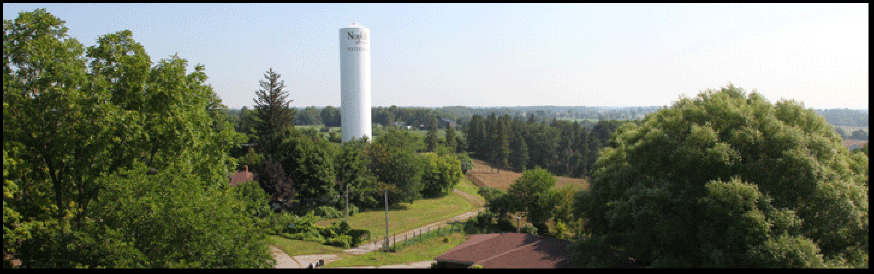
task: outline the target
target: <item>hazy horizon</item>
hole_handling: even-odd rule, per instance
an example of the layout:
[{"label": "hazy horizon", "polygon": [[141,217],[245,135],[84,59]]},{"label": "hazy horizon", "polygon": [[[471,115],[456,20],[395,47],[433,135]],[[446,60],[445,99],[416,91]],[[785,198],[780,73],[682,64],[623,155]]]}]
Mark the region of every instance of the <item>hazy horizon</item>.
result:
[{"label": "hazy horizon", "polygon": [[70,35],[86,47],[94,45],[99,36],[127,29],[133,32],[133,39],[143,45],[153,63],[177,53],[189,62],[189,73],[196,64],[204,64],[209,84],[230,109],[251,108],[265,71],[272,69],[282,75],[293,107],[340,105],[338,30],[355,21],[371,30],[372,50],[372,106],[476,106],[487,107],[548,105],[557,106],[669,106],[682,95],[693,97],[702,90],[721,88],[731,83],[750,92],[756,90],[771,102],[792,98],[813,109],[867,109],[869,88],[869,24],[867,3],[851,4],[259,4],[199,4],[3,3],[3,20],[16,19],[18,13],[43,8],[66,22]]}]

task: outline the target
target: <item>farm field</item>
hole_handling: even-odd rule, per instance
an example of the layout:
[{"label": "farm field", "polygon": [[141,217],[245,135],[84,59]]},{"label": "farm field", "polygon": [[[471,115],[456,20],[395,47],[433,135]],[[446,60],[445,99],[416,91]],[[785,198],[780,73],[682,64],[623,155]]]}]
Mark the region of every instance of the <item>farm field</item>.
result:
[{"label": "farm field", "polygon": [[[507,170],[500,170],[499,174],[496,169],[491,169],[486,162],[477,159],[473,159],[474,168],[467,172],[467,177],[471,179],[475,184],[478,183],[488,186],[506,190],[523,174]],[[575,178],[560,176],[555,176],[556,182],[555,188],[559,189],[567,185],[574,185],[577,190],[583,190],[588,188],[589,184],[586,179]]]},{"label": "farm field", "polygon": [[836,126],[836,128],[840,128],[844,129],[847,133],[851,133],[855,131],[861,130],[867,132],[869,132],[869,127],[863,127],[845,126]]},{"label": "farm field", "polygon": [[864,145],[868,143],[868,140],[860,140],[845,139],[842,143],[844,146],[850,150],[863,147]]}]

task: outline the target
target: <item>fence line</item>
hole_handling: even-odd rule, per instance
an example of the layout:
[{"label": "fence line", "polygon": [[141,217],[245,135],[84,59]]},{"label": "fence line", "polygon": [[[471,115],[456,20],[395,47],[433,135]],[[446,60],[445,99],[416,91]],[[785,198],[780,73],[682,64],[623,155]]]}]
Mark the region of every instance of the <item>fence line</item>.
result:
[{"label": "fence line", "polygon": [[449,235],[455,233],[462,232],[466,222],[458,222],[448,227],[446,226],[439,226],[433,231],[430,226],[423,233],[422,229],[419,229],[418,234],[414,231],[412,232],[412,236],[404,235],[404,238],[402,242],[396,242],[393,246],[392,250],[396,251],[412,245],[419,244],[426,240],[431,239],[437,237],[441,237]]}]

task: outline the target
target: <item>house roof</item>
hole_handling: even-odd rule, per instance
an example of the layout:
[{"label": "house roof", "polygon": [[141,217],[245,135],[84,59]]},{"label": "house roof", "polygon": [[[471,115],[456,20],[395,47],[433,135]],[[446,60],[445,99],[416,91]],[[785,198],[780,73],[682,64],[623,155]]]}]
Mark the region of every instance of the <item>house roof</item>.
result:
[{"label": "house roof", "polygon": [[513,233],[494,233],[488,234],[474,235],[463,243],[435,258],[435,260],[470,265],[481,265],[485,268],[573,268],[572,253],[569,247],[571,241],[544,237],[529,234]]},{"label": "house roof", "polygon": [[247,171],[239,171],[234,174],[234,175],[230,181],[229,184],[233,186],[236,186],[245,182],[254,180],[254,174]]}]

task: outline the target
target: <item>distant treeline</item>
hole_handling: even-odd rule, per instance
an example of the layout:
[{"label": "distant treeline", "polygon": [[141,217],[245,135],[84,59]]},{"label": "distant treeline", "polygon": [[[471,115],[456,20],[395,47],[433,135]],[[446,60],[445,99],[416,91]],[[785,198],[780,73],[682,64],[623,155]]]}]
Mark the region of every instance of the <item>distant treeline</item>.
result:
[{"label": "distant treeline", "polygon": [[816,109],[815,111],[820,115],[824,116],[829,124],[833,126],[862,127],[869,127],[869,115],[867,110],[836,109]]},{"label": "distant treeline", "polygon": [[[505,107],[483,107],[449,106],[436,108],[418,107],[405,107],[392,106],[388,107],[372,107],[372,122],[385,126],[392,126],[396,123],[422,129],[428,126],[432,116],[437,117],[442,129],[447,124],[445,120],[455,121],[458,126],[467,127],[474,115],[487,116],[493,113],[497,116],[521,117],[526,120],[533,116],[534,120],[539,122],[543,121],[562,120],[579,121],[588,120],[594,122],[605,120],[638,120],[661,107],[650,106],[638,107],[600,107],[578,106],[527,106]],[[323,125],[331,127],[340,127],[340,108],[331,106],[323,107],[309,106],[298,110],[294,120],[295,125]],[[246,132],[247,125],[246,116],[254,115],[254,110],[244,107],[240,109],[229,109],[228,113],[232,123],[238,126],[238,131]]]},{"label": "distant treeline", "polygon": [[[655,106],[627,107],[571,106],[535,106],[489,107],[449,106],[436,108],[418,107],[407,107],[389,106],[391,107],[372,107],[372,122],[384,126],[391,126],[396,124],[408,126],[418,129],[423,129],[429,125],[431,116],[437,117],[440,129],[448,125],[446,120],[454,121],[459,128],[469,128],[473,117],[478,116],[485,117],[494,113],[498,118],[506,116],[512,119],[518,117],[524,121],[545,122],[550,124],[562,121],[570,122],[577,121],[592,128],[595,122],[609,120],[640,120],[650,113],[663,108]],[[332,106],[321,107],[309,106],[298,110],[294,121],[295,125],[323,125],[331,127],[340,127],[340,108]],[[868,110],[832,109],[816,109],[817,113],[825,117],[829,124],[833,126],[858,127],[868,127]],[[243,106],[243,109],[228,109],[228,118],[239,132],[250,133],[255,111]],[[853,132],[842,132],[836,129],[845,138],[853,138]],[[863,133],[867,136],[867,130],[854,134],[859,138]]]},{"label": "distant treeline", "polygon": [[470,125],[466,128],[467,150],[472,157],[487,161],[492,167],[510,169],[519,172],[539,167],[546,169],[554,174],[576,177],[588,175],[598,157],[598,151],[608,144],[610,137],[619,126],[632,121],[604,120],[595,123],[558,120],[537,122],[533,115],[524,120],[519,116],[511,117],[506,114],[499,117],[494,112],[486,117],[475,115],[471,118]]}]

